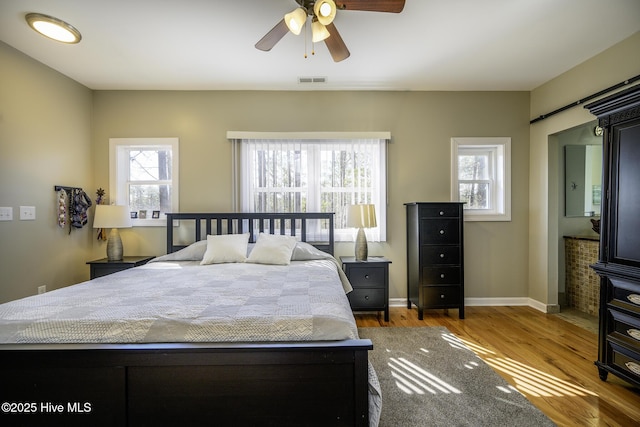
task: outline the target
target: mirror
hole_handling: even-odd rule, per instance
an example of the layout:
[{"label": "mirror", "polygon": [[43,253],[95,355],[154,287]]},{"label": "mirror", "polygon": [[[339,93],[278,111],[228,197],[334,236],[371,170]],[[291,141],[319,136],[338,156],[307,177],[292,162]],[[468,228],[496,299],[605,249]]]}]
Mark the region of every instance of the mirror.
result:
[{"label": "mirror", "polygon": [[577,145],[568,145],[564,146],[565,162],[565,217],[600,216],[601,194],[602,154],[602,144]]}]

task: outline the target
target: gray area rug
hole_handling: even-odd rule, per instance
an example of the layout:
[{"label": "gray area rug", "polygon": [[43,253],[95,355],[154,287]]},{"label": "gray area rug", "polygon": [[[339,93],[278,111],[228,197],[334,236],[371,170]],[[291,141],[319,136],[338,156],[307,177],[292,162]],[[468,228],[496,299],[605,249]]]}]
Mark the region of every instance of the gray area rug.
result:
[{"label": "gray area rug", "polygon": [[380,427],[441,426],[554,426],[555,424],[470,350],[445,327],[405,327],[376,328],[359,328],[360,337],[370,339],[375,347],[368,355],[379,377],[383,396]]}]

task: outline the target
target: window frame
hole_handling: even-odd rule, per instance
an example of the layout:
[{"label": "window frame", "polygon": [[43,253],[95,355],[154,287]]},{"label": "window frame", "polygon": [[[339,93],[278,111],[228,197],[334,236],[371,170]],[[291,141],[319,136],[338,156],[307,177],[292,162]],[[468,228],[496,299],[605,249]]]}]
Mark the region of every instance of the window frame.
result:
[{"label": "window frame", "polygon": [[[307,155],[313,158],[308,159],[309,167],[308,174],[315,176],[320,175],[313,172],[314,168],[320,168],[320,155],[313,157],[312,153],[319,154],[322,150],[321,145],[326,144],[345,143],[350,140],[357,144],[360,140],[375,140],[379,146],[375,149],[380,150],[378,155],[380,164],[378,189],[375,201],[378,220],[378,228],[365,231],[370,242],[386,241],[386,217],[387,193],[387,148],[390,137],[389,132],[336,132],[273,133],[265,132],[241,132],[229,131],[227,135],[229,140],[234,143],[233,153],[234,175],[233,192],[235,199],[234,204],[239,211],[246,211],[243,207],[247,189],[242,187],[247,183],[244,178],[242,165],[246,150],[242,151],[243,141],[254,140],[293,142],[298,142],[311,145]],[[351,228],[340,229],[335,227],[334,236],[337,242],[351,242],[355,240],[355,230]],[[307,200],[314,198],[320,199],[320,195],[312,189],[307,189]],[[317,191],[322,192],[321,182],[319,178]]]},{"label": "window frame", "polygon": [[[491,206],[487,209],[470,209],[465,206],[464,213],[464,221],[511,221],[511,137],[453,137],[451,141],[451,185],[450,192],[452,201],[460,201],[460,183],[469,182],[487,182],[489,186],[490,200]],[[460,180],[458,167],[460,155],[474,153],[489,153],[489,161],[490,175],[488,180]]]},{"label": "window frame", "polygon": [[[154,185],[160,182],[164,183],[169,182],[171,186],[171,211],[179,212],[179,138],[175,137],[165,138],[109,138],[109,167],[110,203],[129,206],[129,194],[128,190],[129,180],[129,163],[123,165],[123,159],[121,153],[121,149],[146,148],[165,146],[171,147],[171,179],[159,181],[137,181],[136,184],[142,185],[149,184]],[[152,212],[147,212],[147,219],[132,218],[131,222],[133,227],[166,227],[166,217],[152,218]]]}]

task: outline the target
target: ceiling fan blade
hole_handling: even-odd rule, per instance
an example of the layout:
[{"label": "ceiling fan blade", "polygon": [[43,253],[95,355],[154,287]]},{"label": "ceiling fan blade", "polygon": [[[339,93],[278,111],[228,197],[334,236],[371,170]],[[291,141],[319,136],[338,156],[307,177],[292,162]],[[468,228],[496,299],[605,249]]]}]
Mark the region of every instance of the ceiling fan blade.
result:
[{"label": "ceiling fan blade", "polygon": [[400,13],[403,9],[405,4],[405,0],[336,0],[335,2],[338,9],[350,10],[365,11]]},{"label": "ceiling fan blade", "polygon": [[270,51],[289,31],[284,19],[284,17],[280,22],[273,27],[264,37],[255,44],[256,48],[263,51]]},{"label": "ceiling fan blade", "polygon": [[325,26],[331,35],[326,39],[325,38],[325,43],[332,57],[335,62],[339,62],[349,57],[350,53],[347,47],[334,24],[332,23]]}]

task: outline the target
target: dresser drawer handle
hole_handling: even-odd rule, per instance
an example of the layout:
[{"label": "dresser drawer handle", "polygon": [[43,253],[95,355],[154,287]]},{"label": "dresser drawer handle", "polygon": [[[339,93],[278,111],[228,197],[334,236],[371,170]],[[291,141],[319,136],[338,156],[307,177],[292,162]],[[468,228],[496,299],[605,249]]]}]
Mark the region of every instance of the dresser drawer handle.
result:
[{"label": "dresser drawer handle", "polygon": [[369,296],[367,295],[365,295],[364,298],[365,300],[369,300]]},{"label": "dresser drawer handle", "polygon": [[629,329],[628,331],[627,329],[627,334],[633,338],[640,341],[640,330],[636,329]]},{"label": "dresser drawer handle", "polygon": [[439,232],[439,234],[444,235],[445,234],[445,230],[441,229]]},{"label": "dresser drawer handle", "polygon": [[443,295],[442,293],[440,296],[441,299],[444,299],[445,297],[444,293]]},{"label": "dresser drawer handle", "polygon": [[442,252],[439,256],[441,257],[439,258],[444,258],[445,256],[444,252],[443,254]]},{"label": "dresser drawer handle", "polygon": [[445,212],[441,210],[439,213],[440,216],[442,216],[446,213]]},{"label": "dresser drawer handle", "polygon": [[441,275],[440,273],[440,278],[444,279],[445,278],[445,274],[443,272]]},{"label": "dresser drawer handle", "polygon": [[631,294],[627,296],[627,299],[634,304],[639,305],[640,305],[640,295],[636,294]]},{"label": "dresser drawer handle", "polygon": [[635,374],[640,375],[640,364],[633,362],[626,362],[625,365],[628,369],[635,373]]},{"label": "dresser drawer handle", "polygon": [[364,278],[367,279],[369,279],[371,277],[367,274],[365,274]]}]

